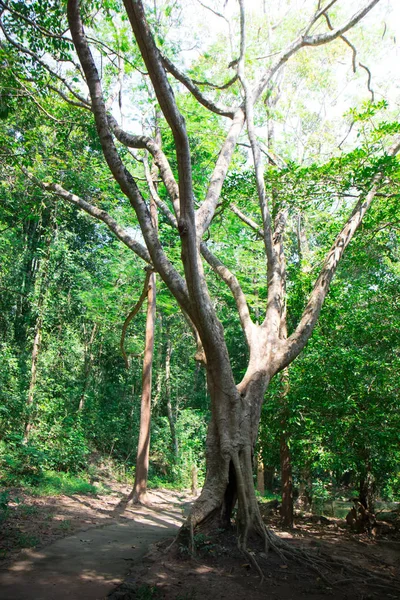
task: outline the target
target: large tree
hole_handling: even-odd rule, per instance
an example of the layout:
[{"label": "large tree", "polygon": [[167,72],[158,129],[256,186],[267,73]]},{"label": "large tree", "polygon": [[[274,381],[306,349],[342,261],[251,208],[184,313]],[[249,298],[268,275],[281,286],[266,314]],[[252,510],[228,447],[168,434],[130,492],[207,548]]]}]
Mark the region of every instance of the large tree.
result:
[{"label": "large tree", "polygon": [[[71,177],[62,172],[35,173],[32,161],[21,159],[21,168],[37,185],[75,205],[106,224],[117,237],[160,276],[191,323],[198,340],[198,355],[205,365],[212,412],[207,439],[207,473],[202,493],[194,504],[187,524],[190,530],[205,522],[219,526],[229,524],[234,505],[238,502],[239,546],[246,552],[248,533],[253,528],[263,536],[266,546],[280,543],[263,525],[256,500],[253,481],[253,456],[264,395],[271,379],[299,355],[312,334],[333,277],[344,252],[379,190],[387,183],[386,178],[400,146],[400,139],[384,140],[383,148],[370,169],[369,185],[352,186],[355,205],[349,208],[350,195],[345,200],[349,213],[326,256],[298,322],[287,334],[286,277],[284,238],[289,206],[266,183],[258,131],[259,107],[264,99],[270,110],[270,97],[281,82],[282,69],[295,55],[338,40],[350,44],[346,34],[366,16],[379,0],[366,1],[352,16],[330,13],[337,1],[307,3],[310,12],[296,13],[285,33],[286,41],[283,50],[275,33],[279,23],[269,23],[268,35],[256,34],[247,25],[249,7],[244,0],[238,2],[237,33],[231,26],[232,60],[229,67],[234,75],[220,84],[191,77],[173,62],[174,43],[164,41],[162,11],[139,0],[92,2],[67,1],[67,33],[63,2],[1,2],[5,65],[14,67],[14,85],[32,95],[48,119],[52,117],[47,101],[43,101],[44,85],[77,109],[91,113],[108,170],[136,214],[141,234],[119,223],[115,216],[100,206],[95,192],[83,198]],[[239,279],[212,251],[207,241],[233,155],[246,130],[259,205],[258,227],[263,241],[267,284],[263,315],[254,318]],[[124,63],[140,70],[146,82],[137,93],[136,108],[143,108],[143,121],[149,111],[141,98],[146,89],[164,117],[164,150],[147,129],[142,136],[127,132],[117,120],[113,102],[118,96],[120,106],[125,94],[123,72]],[[206,277],[206,262],[231,291],[248,349],[248,366],[240,382],[235,380],[224,332]],[[184,112],[209,110],[210,133],[221,141],[212,170],[209,165],[198,174],[196,134],[186,128]],[[133,148],[148,152],[157,168],[164,188],[156,190],[148,178],[146,191],[134,161],[137,157]],[[196,71],[212,75],[224,75],[226,68],[212,56],[210,65],[204,55]],[[153,225],[148,195],[156,202],[162,221],[159,228]],[[97,40],[94,19],[103,14],[104,37]],[[166,2],[163,13],[167,19],[171,14],[171,7]],[[254,222],[241,212],[238,216],[253,227]],[[279,160],[267,149],[268,160]],[[197,127],[204,128],[203,112]],[[10,133],[18,143],[20,132]],[[220,54],[223,62],[227,55],[225,47]],[[207,183],[198,184],[207,172]],[[108,71],[102,63],[109,57]],[[229,124],[224,134],[223,118]],[[254,57],[255,46],[262,56]],[[128,40],[133,32],[134,45]],[[79,156],[75,168],[79,174]],[[184,88],[192,97],[182,94]]]}]

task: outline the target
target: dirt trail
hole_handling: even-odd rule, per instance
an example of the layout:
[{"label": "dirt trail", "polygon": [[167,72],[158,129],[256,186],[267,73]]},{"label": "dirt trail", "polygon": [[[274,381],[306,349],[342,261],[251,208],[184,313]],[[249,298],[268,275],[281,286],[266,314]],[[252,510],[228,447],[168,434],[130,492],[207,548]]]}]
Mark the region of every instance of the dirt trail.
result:
[{"label": "dirt trail", "polygon": [[151,496],[152,508],[127,506],[122,500],[114,510],[112,521],[102,525],[83,530],[40,549],[25,550],[5,571],[0,571],[0,597],[5,600],[101,600],[117,585],[121,582],[131,566],[141,559],[151,544],[165,537],[173,535],[183,520],[182,511],[185,505],[183,501],[187,499],[170,492],[156,491]]}]

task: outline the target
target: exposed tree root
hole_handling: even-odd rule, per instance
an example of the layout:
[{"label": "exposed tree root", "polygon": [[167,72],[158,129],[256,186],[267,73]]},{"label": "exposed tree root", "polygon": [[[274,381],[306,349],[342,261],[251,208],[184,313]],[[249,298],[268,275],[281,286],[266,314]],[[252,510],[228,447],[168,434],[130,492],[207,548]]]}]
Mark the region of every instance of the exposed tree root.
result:
[{"label": "exposed tree root", "polygon": [[[400,584],[391,576],[386,577],[374,574],[359,566],[353,566],[346,562],[331,556],[321,554],[314,556],[305,550],[294,548],[271,531],[266,529],[270,542],[270,547],[282,558],[304,564],[318,574],[322,581],[331,587],[338,585],[361,583],[365,583],[384,590],[400,592]],[[324,569],[333,573],[338,571],[345,572],[352,576],[345,579],[337,580],[327,577],[323,572]]]}]

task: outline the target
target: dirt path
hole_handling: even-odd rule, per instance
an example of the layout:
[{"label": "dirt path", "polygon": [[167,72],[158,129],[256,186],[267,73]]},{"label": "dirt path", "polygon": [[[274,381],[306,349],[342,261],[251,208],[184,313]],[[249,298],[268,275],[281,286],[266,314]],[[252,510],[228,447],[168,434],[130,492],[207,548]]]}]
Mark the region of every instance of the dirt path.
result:
[{"label": "dirt path", "polygon": [[175,493],[163,491],[158,491],[151,494],[152,508],[135,507],[127,506],[123,498],[114,507],[107,523],[77,532],[42,548],[25,550],[21,553],[19,559],[11,563],[6,570],[0,571],[0,597],[5,600],[101,600],[117,585],[123,580],[130,567],[141,559],[151,544],[165,537],[172,536],[183,520],[182,509],[187,498]]}]

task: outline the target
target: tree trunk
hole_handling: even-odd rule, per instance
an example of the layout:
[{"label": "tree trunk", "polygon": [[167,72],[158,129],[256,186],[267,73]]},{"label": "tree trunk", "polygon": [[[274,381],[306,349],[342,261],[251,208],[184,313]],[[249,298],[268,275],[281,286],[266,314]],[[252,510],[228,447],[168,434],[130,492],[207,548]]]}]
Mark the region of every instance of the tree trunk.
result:
[{"label": "tree trunk", "polygon": [[[283,388],[280,397],[280,401],[282,413],[281,424],[280,449],[281,478],[282,500],[281,513],[283,525],[289,528],[293,528],[293,514],[294,510],[293,503],[293,485],[292,468],[290,448],[288,443],[289,439],[288,429],[289,409],[287,399],[290,387],[289,374],[288,367],[282,371],[281,378]],[[285,336],[286,338],[286,329]]]},{"label": "tree trunk", "polygon": [[369,464],[367,464],[365,468],[361,473],[360,477],[359,494],[359,499],[364,508],[368,510],[370,513],[374,513],[374,494],[375,488],[373,475]]},{"label": "tree trunk", "polygon": [[135,476],[135,481],[133,491],[133,502],[144,504],[148,502],[147,495],[147,485],[149,462],[150,432],[151,416],[151,396],[152,370],[154,343],[154,336],[156,309],[156,275],[152,273],[148,283],[146,330],[142,380],[142,393],[141,402],[140,425]]},{"label": "tree trunk", "polygon": [[175,459],[177,459],[179,451],[175,425],[175,420],[173,414],[171,399],[170,370],[171,372],[170,365],[171,361],[172,347],[170,338],[168,337],[166,352],[165,367],[165,381],[166,391],[167,411],[167,415],[171,433],[172,446]]},{"label": "tree trunk", "polygon": [[42,261],[37,260],[37,264],[36,269],[38,273],[38,288],[39,286],[37,305],[37,313],[31,359],[30,379],[28,391],[28,396],[26,404],[27,408],[27,416],[24,429],[24,443],[28,442],[29,437],[32,426],[32,416],[31,412],[34,404],[34,395],[37,377],[37,368],[42,338],[43,320],[43,314],[47,291],[51,246],[56,229],[55,214],[49,213],[48,225],[49,229],[46,241],[46,252]]},{"label": "tree trunk", "polygon": [[98,324],[94,323],[91,333],[90,338],[88,343],[85,343],[84,371],[84,376],[83,387],[78,408],[78,412],[83,411],[85,405],[86,395],[89,385],[90,380],[90,376],[93,364],[94,359],[93,350],[93,345],[96,334],[98,328]]},{"label": "tree trunk", "polygon": [[264,495],[265,491],[264,472],[264,466],[261,452],[260,452],[257,457],[257,491],[262,495]]},{"label": "tree trunk", "polygon": [[32,416],[30,412],[33,406],[35,385],[36,385],[37,373],[37,366],[40,349],[42,334],[42,329],[43,321],[41,312],[42,308],[42,303],[40,303],[39,308],[40,313],[36,322],[35,333],[31,358],[31,374],[28,393],[27,404],[28,413],[25,425],[24,434],[24,442],[27,443],[28,441],[32,425]]},{"label": "tree trunk", "polygon": [[274,491],[274,484],[275,468],[273,467],[268,466],[264,466],[264,480],[265,490],[266,490],[271,493]]},{"label": "tree trunk", "polygon": [[207,366],[208,386],[213,410],[209,425],[206,446],[207,467],[205,484],[199,497],[194,504],[186,525],[192,533],[195,527],[206,528],[228,528],[231,524],[232,513],[237,502],[237,511],[236,522],[239,535],[239,547],[246,552],[249,532],[253,529],[263,537],[267,550],[268,542],[268,534],[262,521],[256,497],[253,479],[253,456],[264,395],[269,379],[265,372],[259,373],[242,387],[230,383],[224,367],[220,368],[207,358]]},{"label": "tree trunk", "polygon": [[281,467],[282,489],[282,503],[281,510],[282,522],[284,526],[291,528],[293,527],[293,484],[292,469],[290,449],[288,445],[286,433],[282,432],[280,440],[280,457]]}]

